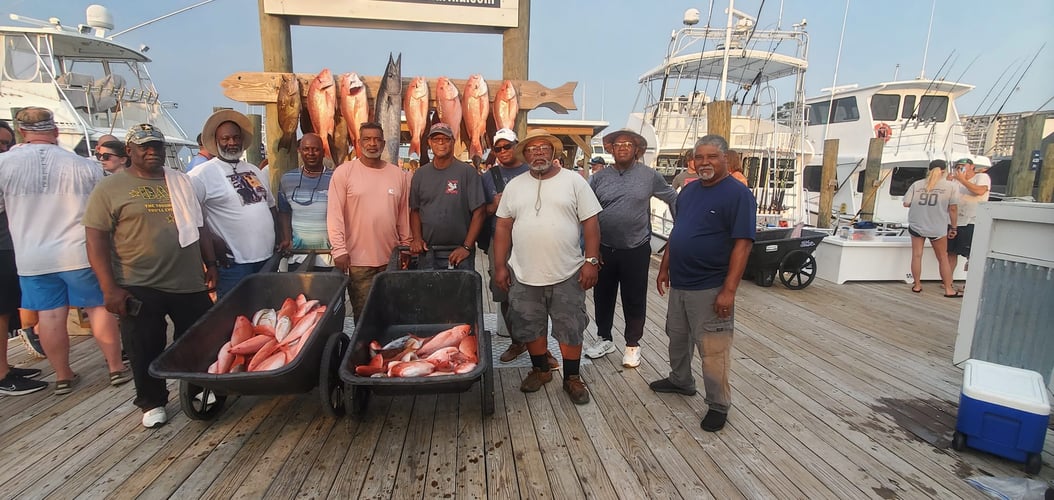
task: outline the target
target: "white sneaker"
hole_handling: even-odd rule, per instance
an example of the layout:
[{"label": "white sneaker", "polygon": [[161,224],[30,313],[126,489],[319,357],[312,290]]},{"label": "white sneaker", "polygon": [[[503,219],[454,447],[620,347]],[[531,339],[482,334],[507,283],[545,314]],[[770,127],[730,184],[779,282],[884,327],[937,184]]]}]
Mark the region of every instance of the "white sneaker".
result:
[{"label": "white sneaker", "polygon": [[627,346],[625,349],[622,363],[624,367],[631,368],[635,368],[639,366],[641,361],[640,354],[640,346]]},{"label": "white sneaker", "polygon": [[167,415],[164,407],[156,407],[143,413],[142,422],[143,426],[147,428],[154,428],[159,427],[167,422]]},{"label": "white sneaker", "polygon": [[589,347],[584,350],[584,355],[589,358],[594,359],[600,358],[608,354],[617,351],[612,341],[604,339],[599,339]]}]

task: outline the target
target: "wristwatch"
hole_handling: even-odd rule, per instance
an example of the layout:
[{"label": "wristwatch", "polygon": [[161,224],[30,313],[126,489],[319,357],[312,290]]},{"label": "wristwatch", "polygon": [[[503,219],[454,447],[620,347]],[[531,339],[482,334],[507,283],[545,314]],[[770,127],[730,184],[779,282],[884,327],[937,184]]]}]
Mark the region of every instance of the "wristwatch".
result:
[{"label": "wristwatch", "polygon": [[588,257],[584,258],[585,262],[591,264],[595,266],[599,266],[599,259],[595,257]]}]

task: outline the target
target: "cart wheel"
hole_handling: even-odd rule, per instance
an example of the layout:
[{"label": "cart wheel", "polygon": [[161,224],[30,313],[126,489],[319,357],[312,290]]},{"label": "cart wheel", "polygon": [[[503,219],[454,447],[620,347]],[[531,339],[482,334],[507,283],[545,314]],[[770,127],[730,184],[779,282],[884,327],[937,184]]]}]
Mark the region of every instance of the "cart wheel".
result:
[{"label": "cart wheel", "polygon": [[771,287],[775,279],[776,269],[759,269],[755,271],[754,278],[755,284],[761,287]]},{"label": "cart wheel", "polygon": [[344,392],[344,385],[339,376],[339,368],[347,348],[350,343],[350,339],[342,331],[330,336],[325,346],[321,361],[319,387],[319,393],[324,412],[329,416],[337,418],[344,416],[346,409]]},{"label": "cart wheel", "polygon": [[369,390],[360,386],[352,386],[347,392],[349,399],[346,404],[353,417],[360,420],[364,418],[369,401],[370,395]]},{"label": "cart wheel", "polygon": [[796,250],[787,254],[781,261],[779,265],[779,279],[788,289],[797,290],[805,288],[814,280],[816,273],[816,259],[809,253],[800,250]]},{"label": "cart wheel", "polygon": [[1032,453],[1028,455],[1026,462],[1025,469],[1026,474],[1035,475],[1039,474],[1042,464],[1041,454],[1037,453]]},{"label": "cart wheel", "polygon": [[219,415],[225,405],[226,395],[220,395],[209,389],[194,385],[186,381],[180,381],[179,389],[181,405],[184,412],[189,418],[196,420],[210,420]]},{"label": "cart wheel", "polygon": [[954,450],[959,451],[963,451],[966,447],[966,436],[963,432],[955,431],[953,435],[951,446]]}]

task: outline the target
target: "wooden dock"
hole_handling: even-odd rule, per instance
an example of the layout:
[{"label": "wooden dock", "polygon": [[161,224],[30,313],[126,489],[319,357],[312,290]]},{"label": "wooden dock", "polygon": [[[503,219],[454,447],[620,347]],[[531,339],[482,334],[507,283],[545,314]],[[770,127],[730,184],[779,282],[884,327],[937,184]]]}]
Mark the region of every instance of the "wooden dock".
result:
[{"label": "wooden dock", "polygon": [[[495,415],[482,416],[479,390],[450,395],[373,397],[363,421],[325,417],[316,392],[295,396],[229,398],[226,409],[214,422],[191,421],[180,410],[175,382],[171,383],[170,422],[158,430],[143,429],[131,386],[110,387],[102,356],[88,337],[75,337],[71,360],[83,379],[71,395],[56,397],[48,390],[21,397],[0,397],[0,498],[584,498],[985,498],[963,480],[974,475],[1024,477],[1023,465],[976,451],[957,452],[950,449],[962,372],[950,362],[961,301],[944,298],[933,282],[918,296],[902,283],[859,283],[840,285],[818,280],[806,289],[762,288],[745,281],[738,294],[732,371],[733,407],[726,429],[714,434],[701,431],[698,423],[706,410],[703,397],[652,393],[646,384],[668,373],[664,299],[651,292],[641,367],[625,370],[619,353],[584,365],[582,373],[593,395],[591,404],[575,406],[562,391],[558,376],[539,393],[523,394],[518,387],[528,369],[495,367]],[[17,340],[7,350],[13,365],[44,368],[46,381],[55,380],[46,362],[32,362]],[[1043,461],[1054,464],[1054,433],[1048,433]],[[1037,479],[1054,480],[1054,469],[1045,464]]]}]

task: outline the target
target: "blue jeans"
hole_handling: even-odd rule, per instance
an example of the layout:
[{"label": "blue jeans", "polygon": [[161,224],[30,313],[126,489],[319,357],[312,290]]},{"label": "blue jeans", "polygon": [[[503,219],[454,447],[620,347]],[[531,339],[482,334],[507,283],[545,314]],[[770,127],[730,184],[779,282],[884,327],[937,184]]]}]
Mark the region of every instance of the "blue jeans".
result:
[{"label": "blue jeans", "polygon": [[[419,270],[440,270],[449,268],[449,255],[455,249],[444,249],[440,250],[430,249],[419,257]],[[455,269],[475,271],[475,249],[469,252],[470,255],[458,264]]]},{"label": "blue jeans", "polygon": [[226,267],[221,266],[218,270],[217,299],[221,298],[238,284],[245,277],[260,271],[269,260],[258,261],[260,262],[242,264],[232,263]]}]

